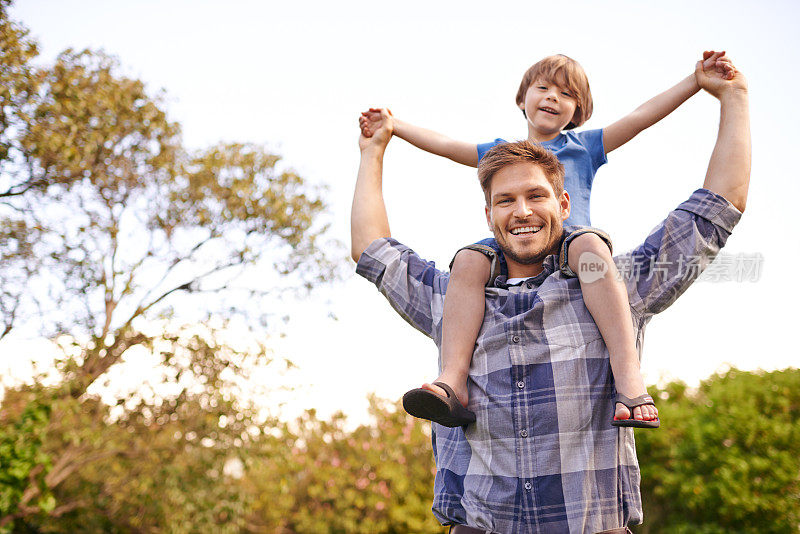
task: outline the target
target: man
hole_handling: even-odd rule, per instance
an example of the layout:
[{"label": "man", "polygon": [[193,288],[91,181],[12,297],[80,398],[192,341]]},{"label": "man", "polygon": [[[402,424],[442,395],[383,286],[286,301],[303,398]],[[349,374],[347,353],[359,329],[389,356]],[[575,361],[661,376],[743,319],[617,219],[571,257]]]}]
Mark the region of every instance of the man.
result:
[{"label": "man", "polygon": [[[455,525],[451,532],[560,533],[626,532],[626,525],[642,521],[639,475],[632,430],[612,427],[607,422],[614,409],[614,386],[605,345],[581,298],[578,279],[568,275],[560,224],[569,213],[569,197],[553,188],[553,174],[543,149],[524,142],[495,147],[478,169],[487,198],[486,219],[507,259],[508,279],[500,275],[486,290],[486,312],[470,368],[469,405],[478,421],[464,429],[433,425],[433,446],[436,465],[433,511],[442,524]],[[669,306],[698,277],[700,268],[686,269],[687,262],[705,267],[721,248],[744,210],[750,175],[750,144],[747,85],[744,77],[723,57],[710,64],[708,51],[695,70],[699,85],[721,101],[720,129],[703,186],[668,216],[638,249],[614,260],[623,273],[640,351],[645,326],[652,316]],[[392,133],[389,115],[371,138],[360,137],[361,160],[352,209],[352,256],[358,263],[357,272],[377,285],[399,314],[437,343],[441,344],[442,305],[449,278],[392,238],[382,195],[382,158]]]}]

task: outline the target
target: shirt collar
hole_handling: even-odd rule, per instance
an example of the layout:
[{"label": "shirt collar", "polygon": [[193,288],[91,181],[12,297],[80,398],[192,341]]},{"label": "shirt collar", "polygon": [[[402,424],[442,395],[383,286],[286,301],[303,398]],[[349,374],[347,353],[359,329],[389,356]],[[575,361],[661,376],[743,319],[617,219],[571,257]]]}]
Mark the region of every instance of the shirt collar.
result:
[{"label": "shirt collar", "polygon": [[557,255],[551,254],[544,259],[543,264],[543,271],[537,275],[528,279],[522,283],[509,286],[507,282],[508,278],[506,275],[499,275],[495,280],[495,287],[506,289],[510,287],[516,287],[520,285],[527,285],[528,288],[537,287],[556,270],[557,262]]}]

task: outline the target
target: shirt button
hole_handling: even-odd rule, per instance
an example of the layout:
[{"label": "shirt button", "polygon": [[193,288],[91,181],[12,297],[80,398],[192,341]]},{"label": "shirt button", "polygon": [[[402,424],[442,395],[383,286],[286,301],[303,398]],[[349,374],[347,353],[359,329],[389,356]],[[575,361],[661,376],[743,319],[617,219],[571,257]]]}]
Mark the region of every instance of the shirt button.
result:
[{"label": "shirt button", "polygon": [[532,487],[532,484],[530,482],[526,482],[524,485],[525,490],[530,491]]},{"label": "shirt button", "polygon": [[514,343],[519,343],[520,341],[520,337],[516,335],[512,337],[513,344]]},{"label": "shirt button", "polygon": [[517,386],[519,389],[523,389],[525,387],[525,383],[522,381],[518,381],[517,384]]},{"label": "shirt button", "polygon": [[523,439],[524,438],[528,437],[528,431],[525,429],[524,429],[520,431],[520,435]]}]

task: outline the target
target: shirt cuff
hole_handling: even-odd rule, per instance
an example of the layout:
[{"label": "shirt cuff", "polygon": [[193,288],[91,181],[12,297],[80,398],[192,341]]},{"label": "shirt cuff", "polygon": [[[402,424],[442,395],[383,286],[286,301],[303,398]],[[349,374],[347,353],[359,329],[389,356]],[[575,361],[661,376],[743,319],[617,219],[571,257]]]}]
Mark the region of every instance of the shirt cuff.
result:
[{"label": "shirt cuff", "polygon": [[379,238],[372,242],[362,253],[356,266],[356,273],[376,285],[380,285],[385,269],[391,258],[400,254],[398,247],[404,247],[400,243],[390,238]]},{"label": "shirt cuff", "polygon": [[676,209],[690,212],[710,221],[715,225],[730,233],[741,218],[742,213],[736,208],[725,198],[707,189],[698,189],[691,195],[689,199],[680,204]]}]

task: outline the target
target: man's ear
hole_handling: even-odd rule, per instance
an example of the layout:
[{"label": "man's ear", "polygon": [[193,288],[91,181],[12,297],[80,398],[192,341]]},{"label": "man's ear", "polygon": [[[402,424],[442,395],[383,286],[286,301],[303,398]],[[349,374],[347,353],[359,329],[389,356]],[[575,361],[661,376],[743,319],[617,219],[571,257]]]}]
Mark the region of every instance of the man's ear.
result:
[{"label": "man's ear", "polygon": [[485,212],[487,224],[489,228],[489,230],[493,232],[493,226],[491,216],[491,211],[489,207],[485,205]]},{"label": "man's ear", "polygon": [[561,211],[561,219],[562,221],[566,220],[569,216],[571,211],[571,204],[570,197],[566,189],[562,194],[559,200]]}]

